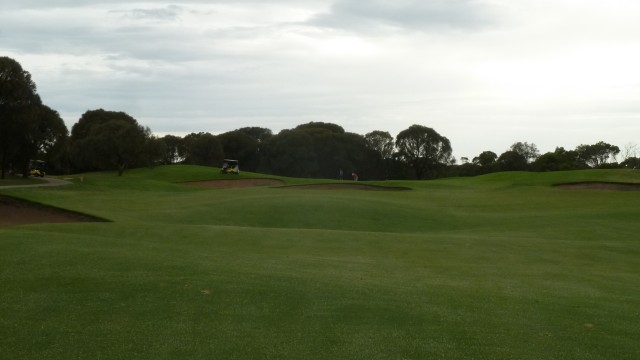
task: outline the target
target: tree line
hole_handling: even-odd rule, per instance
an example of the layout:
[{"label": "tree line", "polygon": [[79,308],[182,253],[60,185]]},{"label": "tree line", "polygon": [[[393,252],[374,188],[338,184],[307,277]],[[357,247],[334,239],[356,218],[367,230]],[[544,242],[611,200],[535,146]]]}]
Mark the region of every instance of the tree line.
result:
[{"label": "tree line", "polygon": [[183,137],[174,135],[154,136],[149,128],[141,125],[135,118],[123,112],[98,109],[86,111],[69,131],[58,113],[42,103],[30,74],[16,61],[7,57],[0,57],[0,161],[2,178],[10,171],[28,176],[30,160],[38,159],[46,161],[49,173],[62,174],[91,171],[114,170],[120,175],[130,168],[168,164],[190,164],[219,167],[225,158],[239,161],[243,170],[293,177],[334,178],[342,174],[357,173],[361,179],[425,179],[453,176],[471,176],[498,171],[547,171],[611,167],[640,167],[636,146],[627,146],[623,152],[623,161],[618,163],[613,160],[622,151],[616,146],[602,142],[590,145],[581,145],[573,150],[558,149],[541,155],[534,143],[517,142],[501,155],[486,150],[472,159],[464,158],[458,164],[454,158],[450,141],[434,129],[421,125],[413,125],[402,131],[395,138],[388,132],[379,129],[363,135],[347,132],[340,126],[332,123],[310,122],[274,134],[270,129],[259,127],[245,127],[217,135],[206,132],[191,133]]}]

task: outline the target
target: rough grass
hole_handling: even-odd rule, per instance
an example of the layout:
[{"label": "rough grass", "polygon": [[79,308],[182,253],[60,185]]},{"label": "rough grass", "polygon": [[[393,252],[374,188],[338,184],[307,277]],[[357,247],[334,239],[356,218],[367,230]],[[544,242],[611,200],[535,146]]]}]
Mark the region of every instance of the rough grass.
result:
[{"label": "rough grass", "polygon": [[[640,359],[640,289],[640,242],[640,192],[565,191],[553,188],[552,184],[581,181],[640,181],[638,171],[592,171],[539,174],[511,173],[424,182],[386,182],[377,184],[412,187],[412,191],[390,192],[311,190],[272,188],[236,189],[200,189],[174,184],[180,181],[215,179],[221,176],[207,168],[181,166],[132,171],[119,178],[111,174],[86,174],[72,186],[53,189],[4,190],[6,193],[111,219],[114,223],[24,226],[0,230],[0,352],[12,358],[41,359],[103,358],[266,359],[271,358],[352,359]],[[283,179],[290,184],[307,183],[311,180]],[[243,173],[241,177],[263,176]]]}]

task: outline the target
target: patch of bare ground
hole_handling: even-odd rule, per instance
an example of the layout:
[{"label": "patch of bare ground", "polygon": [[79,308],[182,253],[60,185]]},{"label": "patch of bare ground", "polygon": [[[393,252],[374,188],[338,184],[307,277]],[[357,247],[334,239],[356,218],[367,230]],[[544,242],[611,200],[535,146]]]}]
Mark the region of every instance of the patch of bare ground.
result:
[{"label": "patch of bare ground", "polygon": [[92,222],[103,222],[106,220],[87,215],[40,204],[5,196],[0,196],[0,228],[18,225],[52,223]]},{"label": "patch of bare ground", "polygon": [[294,185],[283,187],[289,189],[306,189],[329,190],[351,189],[358,190],[381,191],[398,191],[411,190],[410,188],[404,187],[394,187],[377,185],[367,184],[360,184],[355,182],[353,183],[338,183],[316,184],[310,184]]},{"label": "patch of bare ground", "polygon": [[276,179],[235,179],[231,180],[214,180],[206,181],[184,182],[180,184],[185,185],[199,187],[222,189],[231,188],[251,187],[266,186],[276,186],[285,184],[283,181]]},{"label": "patch of bare ground", "polygon": [[640,191],[640,183],[627,183],[605,182],[581,182],[575,183],[559,184],[554,186],[561,189],[572,190],[585,190],[608,191]]}]

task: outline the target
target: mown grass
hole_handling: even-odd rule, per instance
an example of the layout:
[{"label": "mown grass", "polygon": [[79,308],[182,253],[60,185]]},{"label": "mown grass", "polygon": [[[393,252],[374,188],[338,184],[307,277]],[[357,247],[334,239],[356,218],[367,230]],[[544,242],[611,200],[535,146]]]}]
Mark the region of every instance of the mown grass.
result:
[{"label": "mown grass", "polygon": [[[538,174],[508,173],[471,178],[418,182],[384,182],[378,184],[411,187],[413,191],[306,190],[281,188],[205,189],[182,186],[175,182],[221,178],[214,170],[199,167],[181,166],[131,171],[120,178],[108,173],[76,175],[73,185],[61,188],[5,190],[1,192],[110,219],[113,223],[18,226],[0,230],[0,352],[12,358],[55,359],[105,358],[264,359],[633,359],[640,358],[640,288],[640,205],[640,192],[565,191],[551,187],[554,183],[583,181],[640,181],[638,171],[591,171]],[[289,184],[307,183],[311,180],[281,178]],[[239,177],[265,177],[244,173]]]}]

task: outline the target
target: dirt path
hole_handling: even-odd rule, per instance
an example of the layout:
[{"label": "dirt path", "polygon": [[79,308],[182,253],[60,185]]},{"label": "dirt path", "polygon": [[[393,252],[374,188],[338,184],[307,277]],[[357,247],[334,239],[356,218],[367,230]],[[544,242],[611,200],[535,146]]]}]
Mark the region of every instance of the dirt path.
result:
[{"label": "dirt path", "polygon": [[54,178],[50,178],[46,177],[40,179],[46,182],[46,183],[35,184],[29,185],[16,185],[0,186],[0,190],[5,189],[23,188],[40,187],[62,186],[72,184],[71,182]]}]

